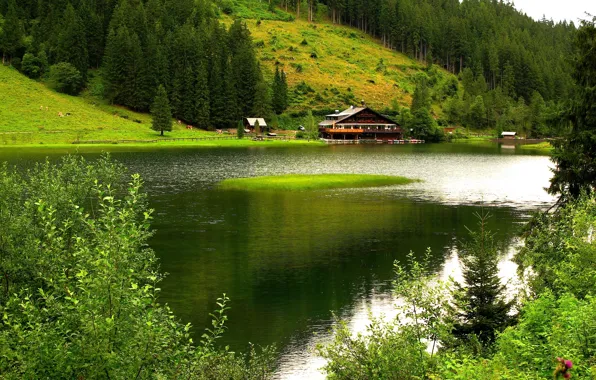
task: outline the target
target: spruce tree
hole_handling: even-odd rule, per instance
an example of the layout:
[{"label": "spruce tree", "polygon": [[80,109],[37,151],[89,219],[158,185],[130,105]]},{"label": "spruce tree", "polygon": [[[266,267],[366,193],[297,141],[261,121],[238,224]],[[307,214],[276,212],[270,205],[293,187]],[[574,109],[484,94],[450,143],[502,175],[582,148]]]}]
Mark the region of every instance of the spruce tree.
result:
[{"label": "spruce tree", "polygon": [[258,120],[255,120],[254,127],[254,131],[256,136],[257,135],[261,134],[261,130],[260,125]]},{"label": "spruce tree", "polygon": [[[254,99],[253,107],[252,112],[255,116],[260,117],[266,118],[270,116],[271,110],[271,100],[269,92],[269,87],[260,74],[260,77],[255,88]],[[260,67],[259,70],[260,73]]]},{"label": "spruce tree", "polygon": [[23,24],[18,16],[16,7],[15,0],[9,0],[7,10],[2,27],[2,32],[0,35],[0,49],[2,52],[2,63],[4,64],[6,60],[12,58],[23,45],[23,39],[24,33]]},{"label": "spruce tree", "polygon": [[172,114],[166,91],[162,84],[158,88],[157,93],[155,99],[151,108],[152,122],[152,130],[159,131],[161,136],[163,136],[163,131],[172,131]]},{"label": "spruce tree", "polygon": [[105,95],[111,102],[124,104],[127,92],[126,85],[128,77],[129,61],[128,53],[130,49],[130,35],[126,27],[122,25],[117,31],[111,30],[108,36],[104,59],[104,73]]},{"label": "spruce tree", "polygon": [[238,139],[243,139],[244,137],[245,132],[244,129],[244,125],[242,120],[241,119],[238,123],[237,130],[237,135]]},{"label": "spruce tree", "polygon": [[431,101],[430,90],[428,86],[428,78],[425,74],[421,74],[416,80],[416,87],[412,99],[411,112],[414,113],[419,109],[425,108],[429,109],[431,105]]},{"label": "spruce tree", "polygon": [[85,84],[89,62],[87,48],[86,33],[81,19],[70,2],[66,6],[61,26],[61,30],[58,41],[57,61],[71,63],[80,73]]},{"label": "spruce tree", "polygon": [[596,93],[595,88],[596,68],[596,17],[591,21],[583,21],[575,40],[576,54],[573,76],[576,83],[576,96],[567,115],[567,119],[571,127],[564,139],[557,140],[553,143],[555,148],[552,160],[556,165],[549,189],[550,194],[560,194],[563,202],[579,197],[582,192],[592,193],[596,186],[596,106]]},{"label": "spruce tree", "polygon": [[276,69],[272,86],[273,97],[272,98],[272,106],[273,110],[276,114],[280,114],[284,112],[287,107],[287,87],[286,76],[283,70],[280,71],[277,66]]},{"label": "spruce tree", "polygon": [[479,231],[469,230],[469,240],[463,243],[460,254],[464,282],[456,284],[456,291],[454,295],[454,312],[455,321],[453,335],[461,342],[465,342],[474,337],[486,348],[493,343],[497,333],[503,330],[512,322],[512,318],[509,314],[513,305],[513,301],[505,301],[506,286],[502,284],[498,274],[499,253],[494,241],[494,236],[487,228],[487,220],[490,216],[484,212],[477,215],[479,222]]},{"label": "spruce tree", "polygon": [[210,114],[209,109],[210,105],[209,101],[208,72],[206,67],[206,63],[204,60],[200,60],[198,64],[196,75],[196,83],[194,87],[194,94],[193,99],[195,103],[194,106],[194,118],[197,127],[208,130]]}]

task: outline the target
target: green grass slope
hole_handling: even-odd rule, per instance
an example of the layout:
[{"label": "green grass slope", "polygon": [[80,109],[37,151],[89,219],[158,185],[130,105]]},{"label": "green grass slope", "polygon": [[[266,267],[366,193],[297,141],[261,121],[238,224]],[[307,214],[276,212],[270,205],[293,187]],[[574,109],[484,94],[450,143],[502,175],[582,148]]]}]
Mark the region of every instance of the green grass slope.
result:
[{"label": "green grass slope", "polygon": [[[402,54],[382,46],[381,42],[356,29],[331,23],[324,15],[324,9],[320,12],[315,22],[311,23],[303,19],[294,20],[293,16],[278,9],[274,12],[267,11],[267,3],[254,0],[237,0],[230,17],[226,20],[231,23],[231,18],[237,17],[245,20],[256,44],[258,57],[267,77],[271,79],[277,65],[286,71],[290,90],[290,111],[313,109],[339,109],[365,100],[369,106],[379,109],[390,108],[393,102],[409,108],[415,87],[414,76],[425,69],[425,65]],[[437,74],[443,77],[451,74],[439,69]]]},{"label": "green grass slope", "polygon": [[[150,129],[151,119],[149,115],[136,113],[125,109],[92,102],[82,97],[75,97],[57,93],[42,84],[28,78],[11,68],[0,65],[0,145],[72,143],[76,141],[119,140],[148,140],[158,138],[157,133]],[[186,130],[184,126],[174,125],[174,131],[165,138],[198,137],[214,133],[195,130]],[[70,116],[59,117],[59,112],[65,114],[70,113]]]}]

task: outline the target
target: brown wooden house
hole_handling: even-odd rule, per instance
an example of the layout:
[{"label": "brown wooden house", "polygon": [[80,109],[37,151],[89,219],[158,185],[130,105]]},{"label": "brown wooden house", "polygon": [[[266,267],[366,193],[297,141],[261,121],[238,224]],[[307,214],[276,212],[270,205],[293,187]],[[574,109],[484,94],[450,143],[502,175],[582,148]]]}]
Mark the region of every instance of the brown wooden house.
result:
[{"label": "brown wooden house", "polygon": [[351,107],[341,112],[337,111],[334,114],[326,115],[326,119],[319,124],[319,131],[322,138],[329,139],[360,140],[401,140],[403,136],[401,127],[395,122],[364,105],[361,107]]}]

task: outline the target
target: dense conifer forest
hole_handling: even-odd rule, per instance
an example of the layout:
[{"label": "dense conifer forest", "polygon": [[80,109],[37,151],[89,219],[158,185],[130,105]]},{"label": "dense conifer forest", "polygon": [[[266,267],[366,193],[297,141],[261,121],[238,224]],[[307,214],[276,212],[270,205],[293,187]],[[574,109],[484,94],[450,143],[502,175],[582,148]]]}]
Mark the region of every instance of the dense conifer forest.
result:
[{"label": "dense conifer forest", "polygon": [[227,28],[217,20],[211,2],[190,0],[108,1],[83,0],[79,1],[27,1],[3,0],[0,7],[4,20],[1,48],[4,61],[11,60],[26,74],[32,77],[40,76],[49,66],[61,62],[70,63],[80,74],[82,87],[87,83],[89,68],[103,68],[102,93],[111,101],[138,111],[148,111],[161,84],[166,88],[175,117],[199,127],[222,126],[233,126],[242,115],[248,115],[269,104],[268,91],[259,91],[263,81],[248,30],[239,20]]}]

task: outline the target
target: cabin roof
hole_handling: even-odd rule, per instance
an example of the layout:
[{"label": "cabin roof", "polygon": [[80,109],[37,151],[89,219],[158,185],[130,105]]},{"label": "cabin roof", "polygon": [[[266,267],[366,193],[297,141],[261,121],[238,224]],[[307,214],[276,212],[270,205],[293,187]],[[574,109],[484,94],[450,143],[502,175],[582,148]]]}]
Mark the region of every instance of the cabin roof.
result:
[{"label": "cabin roof", "polygon": [[257,119],[260,127],[267,126],[266,122],[265,122],[264,118],[246,118],[247,121],[250,126],[253,127],[255,126],[255,121],[256,123]]},{"label": "cabin roof", "polygon": [[517,132],[514,132],[504,131],[500,134],[503,136],[515,136]]},{"label": "cabin roof", "polygon": [[[393,122],[393,121],[377,112],[365,106],[363,107],[357,107],[351,106],[351,107],[341,112],[332,114],[326,116],[333,116],[339,118],[335,120],[325,120],[319,123],[319,126],[327,126],[331,125],[338,124],[350,117],[361,112],[362,111],[367,110],[392,123],[391,124],[385,123],[386,124],[380,123],[375,125],[386,125],[384,126],[392,125],[396,125],[398,124]],[[350,125],[355,125],[358,123],[350,123]]]}]

